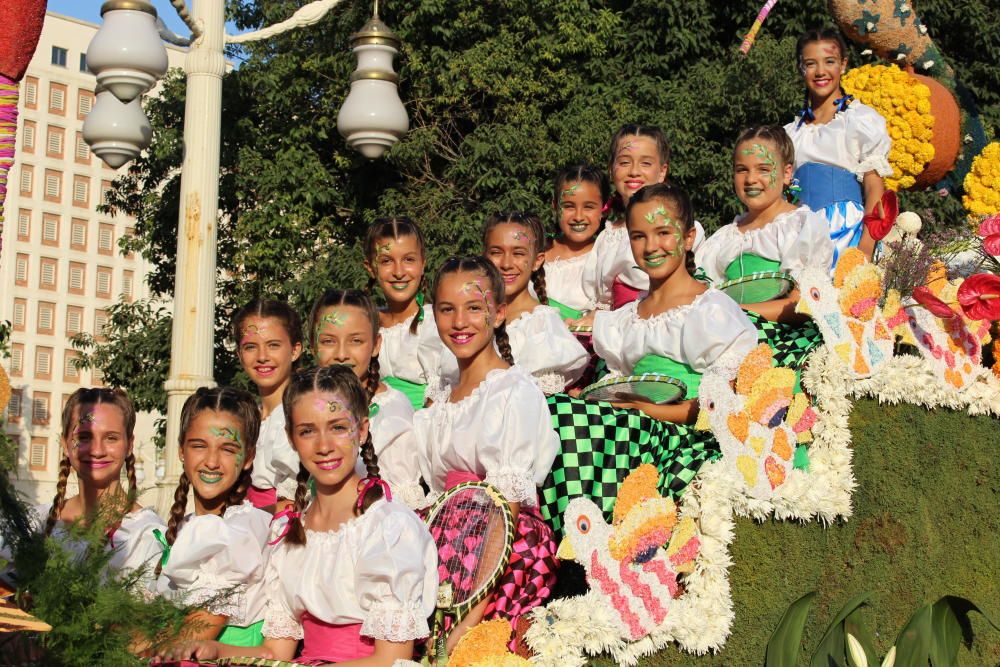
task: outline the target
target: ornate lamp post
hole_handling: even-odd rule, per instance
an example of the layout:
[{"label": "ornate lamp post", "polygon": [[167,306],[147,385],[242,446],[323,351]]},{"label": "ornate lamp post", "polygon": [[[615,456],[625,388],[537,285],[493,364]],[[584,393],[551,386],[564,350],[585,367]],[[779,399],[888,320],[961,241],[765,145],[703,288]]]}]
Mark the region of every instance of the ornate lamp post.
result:
[{"label": "ornate lamp post", "polygon": [[[186,398],[199,387],[214,385],[213,367],[219,171],[220,165],[222,78],[225,72],[224,44],[258,40],[318,22],[339,0],[317,0],[302,7],[284,22],[251,33],[225,36],[224,0],[195,0],[189,17],[184,0],[170,0],[194,34],[184,64],[187,81],[184,123],[184,159],[182,163],[170,371],[165,387],[168,396],[166,445],[162,460],[157,461],[158,506],[165,510],[180,472],[177,448],[180,411]],[[408,130],[408,118],[398,95],[392,62],[401,42],[378,18],[376,3],[373,17],[352,39],[352,48],[358,55],[358,69],[352,76],[351,91],[338,118],[338,126],[350,145],[371,159],[379,156]],[[166,70],[165,53],[161,69],[156,51],[164,49],[154,28],[156,12],[147,0],[111,0],[102,7],[104,24],[88,50],[88,63],[106,89],[123,102],[138,105],[138,99]],[[122,165],[148,145],[136,140],[142,130],[127,135],[133,142],[126,147],[122,138],[127,132],[114,123],[94,121],[87,139],[98,155],[114,168]],[[141,125],[133,110],[127,111]],[[140,34],[145,46],[137,45]]]}]

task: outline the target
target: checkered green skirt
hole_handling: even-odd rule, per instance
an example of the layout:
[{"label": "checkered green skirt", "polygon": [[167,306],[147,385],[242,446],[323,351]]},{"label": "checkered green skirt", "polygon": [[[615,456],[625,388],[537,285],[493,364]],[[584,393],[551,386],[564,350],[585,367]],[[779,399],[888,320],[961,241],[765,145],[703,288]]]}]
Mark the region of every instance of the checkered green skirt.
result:
[{"label": "checkered green skirt", "polygon": [[619,487],[629,473],[643,463],[653,464],[660,471],[660,492],[677,500],[704,463],[722,457],[718,445],[709,431],[695,431],[692,427],[653,419],[638,411],[613,408],[609,403],[588,401],[557,393],[547,399],[553,426],[560,438],[560,448],[540,495],[540,513],[558,535],[562,536],[562,515],[571,499],[582,496],[589,498],[603,510],[606,520],[610,522]]},{"label": "checkered green skirt", "polygon": [[796,369],[801,367],[809,353],[816,347],[822,343],[822,335],[812,320],[807,320],[804,324],[796,325],[770,321],[753,311],[745,311],[747,315],[758,331],[758,342],[767,344],[772,350],[777,365]]}]

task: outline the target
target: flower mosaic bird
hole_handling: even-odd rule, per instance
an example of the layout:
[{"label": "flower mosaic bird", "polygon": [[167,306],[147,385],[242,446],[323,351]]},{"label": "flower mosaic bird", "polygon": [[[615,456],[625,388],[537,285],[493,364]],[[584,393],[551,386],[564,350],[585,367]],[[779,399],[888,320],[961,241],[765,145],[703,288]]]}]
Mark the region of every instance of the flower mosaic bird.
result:
[{"label": "flower mosaic bird", "polygon": [[679,519],[675,503],[671,499],[660,496],[657,490],[658,472],[653,465],[643,464],[629,474],[619,489],[611,525],[606,523],[600,509],[588,498],[577,498],[571,501],[564,514],[565,537],[556,553],[560,559],[575,560],[584,566],[591,591],[620,616],[622,637],[634,640],[646,636],[663,623],[670,607],[669,601],[683,592],[677,575],[693,571],[700,544],[698,528],[692,518]]},{"label": "flower mosaic bird", "polygon": [[695,428],[703,430],[711,429],[719,443],[723,456],[721,464],[746,485],[745,491],[752,499],[769,500],[789,478],[792,472],[796,445],[811,441],[811,429],[818,417],[804,393],[794,393],[795,372],[788,368],[774,367],[772,350],[767,344],[761,344],[744,358],[735,373],[724,364],[716,364],[705,373],[700,386],[701,408]]},{"label": "flower mosaic bird", "polygon": [[894,341],[893,330],[906,322],[906,314],[896,298],[887,298],[884,306],[880,308],[879,303],[884,297],[881,269],[867,260],[861,251],[851,248],[842,254],[835,269],[832,281],[826,271],[811,266],[800,273],[799,287],[801,296],[795,311],[811,316],[823,335],[824,341],[849,370],[855,379],[867,378],[892,357]]}]

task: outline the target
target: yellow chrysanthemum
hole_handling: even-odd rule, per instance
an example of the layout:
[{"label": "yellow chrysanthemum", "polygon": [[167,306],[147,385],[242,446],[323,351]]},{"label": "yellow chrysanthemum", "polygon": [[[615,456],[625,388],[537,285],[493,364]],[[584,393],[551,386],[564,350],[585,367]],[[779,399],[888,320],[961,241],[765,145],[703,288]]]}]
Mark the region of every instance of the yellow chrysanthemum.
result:
[{"label": "yellow chrysanthemum", "polygon": [[842,78],[844,90],[876,110],[886,119],[892,141],[889,160],[894,171],[893,175],[885,179],[886,187],[893,190],[905,189],[914,185],[916,178],[934,157],[934,148],[932,143],[934,119],[930,112],[930,89],[896,66],[866,65],[850,71]]},{"label": "yellow chrysanthemum", "polygon": [[970,216],[975,218],[1000,213],[1000,165],[1000,142],[992,142],[973,161],[972,166],[963,183],[964,190],[963,203]]}]

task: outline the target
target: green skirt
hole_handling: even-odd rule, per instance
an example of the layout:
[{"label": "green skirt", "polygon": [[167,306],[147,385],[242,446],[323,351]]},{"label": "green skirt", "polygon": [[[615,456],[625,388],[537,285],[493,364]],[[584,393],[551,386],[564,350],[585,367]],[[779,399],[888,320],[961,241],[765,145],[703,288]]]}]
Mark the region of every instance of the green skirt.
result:
[{"label": "green skirt", "polygon": [[548,305],[557,309],[560,313],[560,315],[563,320],[570,319],[576,320],[583,316],[583,311],[575,309],[559,302],[553,298],[548,298]]},{"label": "green skirt", "polygon": [[223,644],[242,647],[255,647],[263,645],[264,639],[262,632],[262,628],[264,623],[263,619],[249,626],[237,626],[229,625],[225,626],[220,634],[217,638],[217,641]]}]

